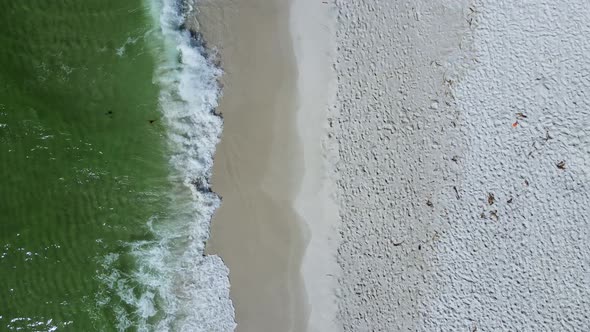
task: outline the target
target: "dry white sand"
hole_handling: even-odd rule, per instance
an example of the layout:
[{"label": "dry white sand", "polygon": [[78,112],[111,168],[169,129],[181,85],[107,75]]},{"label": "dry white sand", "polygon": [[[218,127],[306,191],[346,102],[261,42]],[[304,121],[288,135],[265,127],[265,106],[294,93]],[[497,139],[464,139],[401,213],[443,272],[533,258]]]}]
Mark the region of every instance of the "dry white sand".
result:
[{"label": "dry white sand", "polygon": [[431,282],[436,269],[433,265],[436,243],[445,230],[441,223],[456,200],[455,190],[460,172],[452,158],[462,152],[456,144],[461,118],[454,105],[451,89],[464,62],[460,47],[468,44],[468,1],[452,1],[444,4],[429,1],[396,2],[382,0],[369,2],[340,1],[339,51],[337,62],[339,84],[337,109],[340,113],[334,115],[333,132],[340,146],[339,181],[343,239],[339,249],[339,262],[343,269],[340,315],[346,331],[417,331],[425,297],[435,294],[437,285]]},{"label": "dry white sand", "polygon": [[586,1],[570,0],[558,3],[547,1],[401,1],[378,0],[374,1],[338,1],[340,9],[337,69],[339,81],[338,100],[333,132],[340,146],[339,181],[343,239],[338,258],[343,269],[340,316],[347,331],[590,331],[590,194],[589,184],[590,137],[589,66],[590,7]]},{"label": "dry white sand", "polygon": [[297,0],[292,2],[290,15],[291,31],[298,68],[297,83],[298,106],[297,117],[298,132],[303,149],[302,156],[304,171],[300,189],[295,204],[297,211],[306,225],[306,247],[302,268],[308,301],[309,319],[306,331],[315,332],[330,332],[342,330],[341,322],[337,319],[338,305],[336,293],[340,271],[336,258],[340,237],[338,232],[340,227],[337,201],[334,196],[336,191],[333,165],[337,159],[337,149],[327,135],[329,127],[328,120],[328,110],[335,102],[337,83],[333,63],[336,50],[335,35],[337,12],[335,5],[315,0]]}]

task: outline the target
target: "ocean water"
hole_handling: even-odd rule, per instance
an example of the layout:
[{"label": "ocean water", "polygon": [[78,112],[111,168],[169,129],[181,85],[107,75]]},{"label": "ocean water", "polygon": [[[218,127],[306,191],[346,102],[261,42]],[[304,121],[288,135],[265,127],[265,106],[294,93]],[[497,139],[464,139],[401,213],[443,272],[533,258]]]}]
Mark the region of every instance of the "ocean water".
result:
[{"label": "ocean water", "polygon": [[182,26],[188,7],[173,0],[36,0],[22,1],[0,0],[0,202],[0,331],[231,331],[234,326],[226,268],[218,257],[202,255],[211,217],[220,200],[208,188],[213,153],[222,129],[221,120],[212,113],[219,97],[218,77],[222,72],[207,60],[200,45]]}]

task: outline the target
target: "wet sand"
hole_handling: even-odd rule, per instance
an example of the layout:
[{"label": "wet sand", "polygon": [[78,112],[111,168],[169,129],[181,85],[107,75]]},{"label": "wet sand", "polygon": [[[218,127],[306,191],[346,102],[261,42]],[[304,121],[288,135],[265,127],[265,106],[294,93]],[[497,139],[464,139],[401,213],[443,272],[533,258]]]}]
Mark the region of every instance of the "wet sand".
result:
[{"label": "wet sand", "polygon": [[236,312],[237,331],[304,331],[307,318],[306,302],[300,268],[304,248],[303,225],[293,205],[303,176],[302,148],[298,141],[296,122],[297,98],[296,92],[297,76],[293,47],[289,32],[289,0],[256,0],[222,1],[216,0],[198,2],[200,29],[210,48],[217,48],[223,69],[223,94],[218,111],[224,118],[223,135],[215,156],[212,189],[222,197],[222,205],[213,218],[208,253],[220,255],[230,270],[231,296]]}]

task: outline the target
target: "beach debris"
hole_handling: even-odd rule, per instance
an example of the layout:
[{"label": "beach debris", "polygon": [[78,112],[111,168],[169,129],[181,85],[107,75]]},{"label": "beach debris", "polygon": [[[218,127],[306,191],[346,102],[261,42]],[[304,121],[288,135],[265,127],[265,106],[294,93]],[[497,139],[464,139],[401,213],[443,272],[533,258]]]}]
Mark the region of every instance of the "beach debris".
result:
[{"label": "beach debris", "polygon": [[499,217],[497,211],[498,210],[494,210],[490,212],[490,218],[495,220],[496,221],[500,220],[499,219]]},{"label": "beach debris", "polygon": [[515,128],[520,124],[519,120],[523,120],[527,118],[528,117],[524,114],[520,112],[517,112],[516,115],[516,120],[513,124],[512,122],[512,127]]},{"label": "beach debris", "polygon": [[454,156],[450,159],[454,162],[458,162],[459,157],[456,155]]},{"label": "beach debris", "polygon": [[562,169],[560,170],[565,170],[566,168],[566,164],[564,160],[561,161],[556,164],[557,168]]},{"label": "beach debris", "polygon": [[435,242],[439,240],[441,236],[440,235],[438,231],[434,231],[434,233],[432,237],[432,241]]},{"label": "beach debris", "polygon": [[457,188],[455,187],[457,186],[453,186],[454,192],[455,190],[456,198],[459,199],[460,199],[460,196]]},{"label": "beach debris", "polygon": [[554,137],[550,136],[549,131],[546,131],[546,135],[544,139],[546,141],[547,141],[553,138]]},{"label": "beach debris", "polygon": [[538,151],[538,149],[536,145],[536,142],[533,142],[532,146],[533,150],[530,151],[527,155],[527,157],[532,157],[532,156],[534,152]]},{"label": "beach debris", "polygon": [[529,185],[529,184],[528,180],[525,179],[524,181],[524,185],[528,187]]},{"label": "beach debris", "polygon": [[506,201],[508,202],[506,203],[511,204],[513,202],[513,198],[512,197]]},{"label": "beach debris", "polygon": [[433,207],[433,203],[429,200],[427,200],[426,205],[430,207]]},{"label": "beach debris", "polygon": [[420,243],[418,246],[418,250],[421,250],[422,247]]},{"label": "beach debris", "polygon": [[487,200],[489,205],[493,205],[495,201],[495,197],[493,193],[488,193],[488,197]]},{"label": "beach debris", "polygon": [[158,120],[156,119],[151,119],[149,120],[148,120],[150,124],[152,124],[156,122]]}]

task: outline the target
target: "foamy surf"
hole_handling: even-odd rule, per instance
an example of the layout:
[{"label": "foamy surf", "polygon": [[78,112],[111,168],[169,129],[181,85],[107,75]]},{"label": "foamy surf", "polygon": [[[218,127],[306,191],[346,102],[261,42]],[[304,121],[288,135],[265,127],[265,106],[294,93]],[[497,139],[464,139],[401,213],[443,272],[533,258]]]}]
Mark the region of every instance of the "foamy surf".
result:
[{"label": "foamy surf", "polygon": [[102,294],[98,297],[98,306],[110,306],[117,317],[117,329],[122,332],[131,328],[141,331],[157,331],[226,332],[235,329],[233,306],[229,298],[228,270],[218,256],[204,256],[205,243],[209,234],[210,219],[220,202],[219,198],[208,189],[214,151],[222,130],[222,120],[213,113],[220,93],[218,82],[221,71],[203,56],[204,50],[188,31],[184,30],[183,3],[172,0],[152,0],[149,4],[156,28],[147,38],[154,39],[154,53],[159,61],[154,75],[155,83],[160,87],[159,106],[167,129],[170,157],[172,191],[167,196],[171,209],[150,219],[146,225],[155,238],[150,241],[139,241],[125,244],[134,263],[132,272],[123,272],[126,258],[116,253],[105,257],[103,263],[105,273],[99,277],[109,290],[109,294],[116,294],[117,301],[113,301],[108,295]]}]

